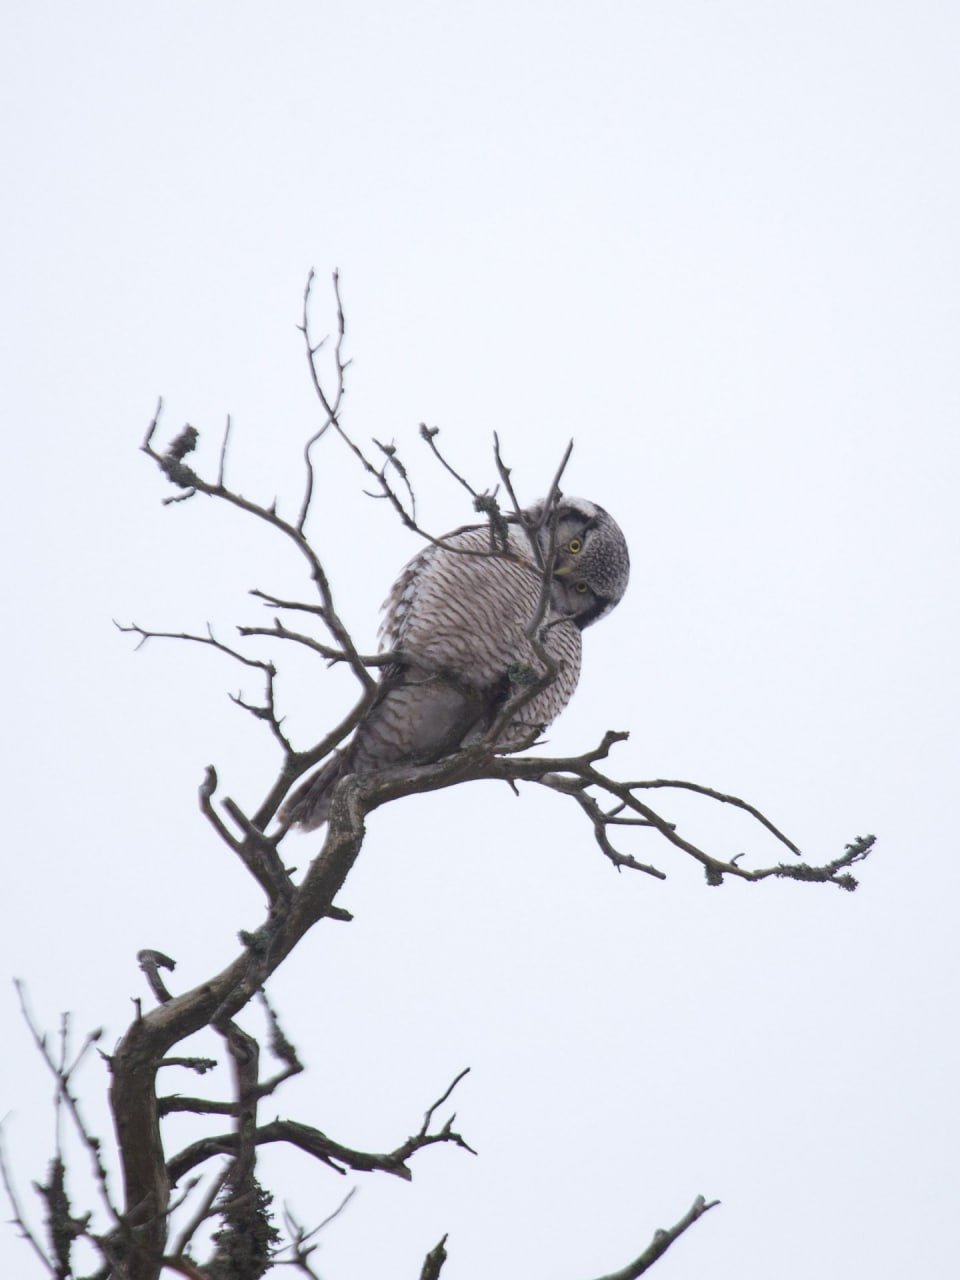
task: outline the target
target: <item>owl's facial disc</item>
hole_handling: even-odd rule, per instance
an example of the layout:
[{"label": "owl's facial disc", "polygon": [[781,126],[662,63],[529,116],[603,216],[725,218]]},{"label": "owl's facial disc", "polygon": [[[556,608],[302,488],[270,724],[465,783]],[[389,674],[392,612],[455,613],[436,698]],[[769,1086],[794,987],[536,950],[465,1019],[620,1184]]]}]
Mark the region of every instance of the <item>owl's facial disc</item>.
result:
[{"label": "owl's facial disc", "polygon": [[578,575],[574,567],[563,567],[555,571],[551,592],[551,603],[557,614],[570,618],[582,630],[611,607],[611,602],[596,593],[587,580]]},{"label": "owl's facial disc", "polygon": [[556,530],[554,576],[551,593],[551,603],[556,611],[574,621],[581,630],[609,612],[619,601],[625,589],[629,572],[629,558],[622,532],[606,511],[592,503],[574,499],[561,508]]}]

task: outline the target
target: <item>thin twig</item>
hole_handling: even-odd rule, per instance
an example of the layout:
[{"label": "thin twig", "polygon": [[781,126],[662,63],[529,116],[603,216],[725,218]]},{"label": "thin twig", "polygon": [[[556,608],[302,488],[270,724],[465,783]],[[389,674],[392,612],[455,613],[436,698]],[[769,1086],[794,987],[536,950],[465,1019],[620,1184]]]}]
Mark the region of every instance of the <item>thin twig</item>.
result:
[{"label": "thin twig", "polygon": [[[279,618],[275,618],[272,627],[241,626],[236,629],[244,637],[257,636],[279,638],[300,644],[320,654],[330,665],[349,660],[351,656],[343,651],[324,644],[313,637],[287,628]],[[357,654],[358,659],[367,667],[376,668],[397,664],[403,660],[402,655],[393,651],[369,655]]]},{"label": "thin twig", "polygon": [[266,671],[271,670],[271,664],[247,656],[216,639],[209,625],[206,636],[183,632],[152,631],[144,628],[135,623],[124,625],[114,619],[114,624],[120,632],[139,635],[140,639],[136,646],[137,651],[143,648],[149,639],[170,639],[186,641],[212,647],[247,666]]},{"label": "thin twig", "polygon": [[[302,536],[314,489],[314,471],[311,449],[331,426],[363,468],[376,482],[379,492],[369,495],[388,501],[404,525],[432,545],[444,546],[443,538],[435,538],[419,525],[416,515],[416,497],[407,471],[394,446],[374,442],[386,458],[381,467],[375,465],[345,429],[339,417],[339,410],[344,390],[343,375],[350,362],[342,359],[345,326],[338,273],[334,271],[333,280],[338,322],[338,334],[335,352],[336,389],[332,396],[327,393],[318,371],[316,356],[327,341],[313,342],[310,331],[309,308],[314,273],[311,269],[304,292],[303,315],[299,329],[303,335],[312,385],[325,415],[324,425],[308,440],[305,450],[307,477],[306,491],[294,529]],[[409,500],[406,504],[388,478],[388,471],[394,471],[400,478]],[[459,554],[486,555],[490,553],[453,548],[447,548]]]},{"label": "thin twig", "polygon": [[342,346],[345,334],[345,319],[339,289],[339,272],[333,272],[333,285],[337,308],[338,336],[335,349],[336,385],[332,398],[327,395],[317,368],[316,356],[325,344],[326,338],[315,344],[311,343],[309,328],[309,307],[311,291],[315,274],[312,268],[308,274],[303,297],[302,324],[298,326],[303,334],[306,346],[311,379],[326,416],[324,423],[308,440],[304,447],[304,461],[307,475],[304,494],[295,527],[302,534],[310,511],[315,483],[315,474],[312,452],[314,446],[325,434],[331,425],[336,424],[340,403],[345,390],[344,373],[349,362],[342,362]]},{"label": "thin twig", "polygon": [[176,487],[193,490],[224,501],[273,526],[294,544],[307,561],[312,578],[321,598],[324,622],[337,642],[351,657],[351,668],[364,688],[371,688],[374,682],[362,664],[356,660],[356,652],[351,637],[335,609],[327,575],[318,557],[301,530],[278,515],[275,503],[269,508],[253,502],[223,485],[208,483],[183,462],[183,458],[195,448],[198,436],[194,428],[186,427],[162,455],[151,445],[158,421],[155,416],[142,447]]},{"label": "thin twig", "polygon": [[4,1121],[0,1120],[0,1175],[14,1215],[13,1222],[19,1228],[21,1236],[28,1242],[41,1262],[50,1274],[56,1276],[57,1269],[45,1253],[29,1225],[24,1214],[17,1195],[15,1186],[6,1161],[5,1138],[3,1127]]},{"label": "thin twig", "polygon": [[654,780],[631,782],[629,786],[636,789],[650,789],[661,788],[684,789],[741,809],[749,814],[770,831],[776,838],[796,855],[801,856],[801,850],[754,806],[736,796],[724,793],[702,785],[682,780],[655,779]]},{"label": "thin twig", "polygon": [[228,414],[226,418],[226,424],[220,452],[220,459],[218,473],[218,487],[223,488],[225,483],[225,471],[226,459],[231,429],[231,416]]},{"label": "thin twig", "polygon": [[233,1161],[227,1160],[214,1178],[193,1215],[178,1236],[171,1252],[173,1257],[181,1258],[188,1244],[202,1224],[211,1216],[214,1202],[224,1187],[233,1167]]},{"label": "thin twig", "polygon": [[462,1070],[453,1080],[445,1091],[427,1110],[418,1136],[422,1137],[426,1135],[434,1114],[438,1108],[446,1102],[462,1079],[472,1070],[468,1067]]},{"label": "thin twig", "polygon": [[256,597],[269,606],[292,610],[307,612],[323,617],[324,613],[324,606],[305,602],[288,601],[257,589],[251,589],[249,593]]},{"label": "thin twig", "polygon": [[708,1211],[719,1204],[718,1200],[706,1202],[703,1196],[698,1196],[688,1212],[672,1227],[656,1231],[650,1244],[640,1256],[619,1271],[599,1278],[599,1280],[635,1280],[647,1271],[688,1228]]},{"label": "thin twig", "polygon": [[14,983],[23,1017],[38,1049],[56,1082],[58,1095],[63,1101],[73,1121],[77,1133],[89,1154],[99,1192],[105,1208],[114,1222],[119,1224],[121,1219],[111,1196],[107,1172],[100,1155],[101,1143],[91,1135],[80,1114],[77,1101],[69,1089],[70,1077],[60,1073],[50,1054],[45,1037],[41,1035],[32,1017],[27,1002],[24,984],[21,980],[15,978]]},{"label": "thin twig", "polygon": [[436,444],[435,438],[439,433],[439,427],[427,427],[425,423],[420,423],[419,430],[421,438],[425,441],[437,459],[447,471],[471,496],[475,501],[480,496],[470,483],[453,467],[443,455]]},{"label": "thin twig", "polygon": [[291,1254],[291,1259],[276,1258],[279,1265],[295,1266],[305,1274],[316,1280],[320,1279],[310,1266],[308,1260],[317,1247],[311,1241],[341,1214],[358,1189],[354,1187],[349,1190],[336,1208],[316,1226],[308,1231],[297,1220],[288,1206],[284,1206],[284,1221],[288,1234],[291,1238],[286,1248]]}]

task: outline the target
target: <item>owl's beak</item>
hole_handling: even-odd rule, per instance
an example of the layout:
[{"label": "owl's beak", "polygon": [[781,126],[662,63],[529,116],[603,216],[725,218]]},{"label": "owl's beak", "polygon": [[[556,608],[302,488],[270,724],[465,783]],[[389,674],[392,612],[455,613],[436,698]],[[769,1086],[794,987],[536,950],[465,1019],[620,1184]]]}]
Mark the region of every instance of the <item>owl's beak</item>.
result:
[{"label": "owl's beak", "polygon": [[553,573],[553,577],[564,577],[569,575],[572,571],[572,565],[567,565],[565,566],[559,566],[554,568]]}]

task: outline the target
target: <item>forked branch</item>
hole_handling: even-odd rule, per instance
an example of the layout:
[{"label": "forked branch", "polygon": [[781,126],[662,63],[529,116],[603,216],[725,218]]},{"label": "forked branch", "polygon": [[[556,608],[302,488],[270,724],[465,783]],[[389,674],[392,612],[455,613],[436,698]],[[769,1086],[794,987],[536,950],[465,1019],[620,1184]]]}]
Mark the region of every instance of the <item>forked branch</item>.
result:
[{"label": "forked branch", "polygon": [[160,401],[141,448],[160,468],[171,482],[187,497],[200,493],[227,503],[274,528],[294,545],[307,562],[311,576],[320,597],[320,616],[339,647],[348,655],[347,660],[363,689],[372,688],[374,682],[360,659],[350,635],[336,610],[328,577],[318,556],[304,535],[302,528],[279,515],[275,503],[266,507],[249,499],[227,487],[222,480],[226,450],[226,439],[221,453],[220,468],[216,482],[206,481],[183,461],[197,446],[200,434],[191,426],[186,426],[162,454],[152,446],[162,406]]},{"label": "forked branch", "polygon": [[[453,1114],[438,1128],[432,1128],[433,1116],[468,1072],[469,1068],[459,1073],[441,1097],[428,1108],[420,1129],[390,1151],[379,1153],[364,1152],[338,1143],[316,1128],[293,1120],[279,1119],[252,1129],[249,1134],[249,1142],[256,1147],[272,1143],[284,1143],[308,1154],[338,1174],[353,1172],[385,1172],[409,1182],[413,1177],[408,1161],[418,1152],[436,1144],[450,1144],[476,1154],[473,1148],[453,1126],[455,1119]],[[175,1185],[183,1176],[213,1156],[234,1155],[240,1146],[237,1133],[226,1133],[205,1138],[191,1144],[170,1159],[168,1169],[171,1185]]]}]

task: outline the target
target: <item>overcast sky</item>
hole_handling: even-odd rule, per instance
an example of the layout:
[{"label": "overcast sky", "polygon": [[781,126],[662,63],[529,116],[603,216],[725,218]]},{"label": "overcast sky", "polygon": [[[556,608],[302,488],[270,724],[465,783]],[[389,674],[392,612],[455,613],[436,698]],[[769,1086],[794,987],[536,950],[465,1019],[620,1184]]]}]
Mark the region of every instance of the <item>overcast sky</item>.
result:
[{"label": "overcast sky", "polygon": [[[746,796],[821,862],[867,831],[880,838],[856,894],[805,884],[707,885],[693,863],[639,831],[633,850],[668,873],[666,883],[612,871],[562,798],[477,785],[380,810],[341,899],[356,918],[310,934],[271,984],[273,998],[309,1069],[274,1106],[354,1147],[393,1148],[462,1067],[457,1122],[480,1156],[435,1147],[415,1159],[414,1180],[339,1178],[297,1154],[265,1153],[266,1181],[309,1225],[360,1186],[315,1258],[324,1280],[417,1276],[425,1252],[449,1231],[447,1280],[521,1276],[586,1280],[624,1265],[701,1193],[723,1201],[657,1265],[657,1280],[954,1277],[956,1268],[957,1102],[958,431],[959,17],[950,3],[563,3],[36,3],[8,7],[0,50],[3,301],[6,865],[0,934],[0,1113],[24,1198],[52,1152],[51,1089],[20,1021],[8,977],[23,976],[45,1027],[66,1008],[113,1046],[144,989],[134,954],[147,945],[176,956],[178,991],[220,969],[261,916],[260,894],[196,812],[196,786],[211,761],[238,802],[253,808],[276,765],[269,736],[226,697],[258,685],[213,652],[158,642],[137,653],[110,619],[175,630],[267,620],[246,591],[305,592],[304,569],[278,539],[201,497],[174,508],[139,445],[161,392],[165,439],[189,420],[202,432],[198,464],[213,470],[226,413],[234,420],[229,479],[252,497],[293,510],[301,492],[300,444],[319,422],[296,327],[307,269],[317,267],[316,325],[330,327],[329,272],[340,268],[352,356],[344,423],[360,438],[395,439],[414,472],[425,523],[439,533],[471,515],[416,437],[425,420],[480,487],[492,482],[491,432],[500,431],[524,497],[540,496],[569,437],[576,440],[566,488],[606,505],[626,530],[634,576],[621,608],[586,635],[582,687],[550,735],[552,754],[591,747],[608,727],[633,731],[610,764],[621,777],[683,777]],[[373,645],[381,599],[418,542],[367,498],[354,460],[326,441],[312,532],[359,645]],[[351,697],[348,677],[291,654],[278,693],[300,742],[316,740]],[[779,860],[771,841],[726,810],[662,796],[663,812],[718,855]],[[91,1125],[109,1137],[102,1066],[91,1061],[82,1082]],[[0,1273],[39,1276],[37,1262],[9,1228],[0,1237]],[[320,846],[314,835],[290,843],[302,866]],[[78,1156],[74,1189],[91,1194]]]}]

